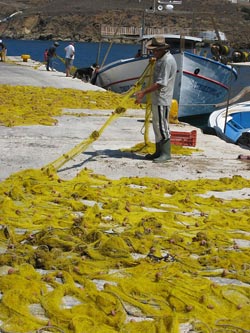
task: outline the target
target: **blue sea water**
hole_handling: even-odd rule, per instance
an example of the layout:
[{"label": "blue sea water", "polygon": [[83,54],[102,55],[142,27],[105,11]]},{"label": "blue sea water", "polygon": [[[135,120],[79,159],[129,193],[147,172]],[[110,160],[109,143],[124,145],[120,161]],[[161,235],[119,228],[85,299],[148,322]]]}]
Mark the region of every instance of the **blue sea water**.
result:
[{"label": "blue sea water", "polygon": [[[119,59],[133,57],[136,53],[140,46],[135,44],[117,44],[113,43],[112,46],[110,43],[76,42],[75,47],[76,54],[74,62],[74,66],[78,68],[83,67],[88,67],[94,63],[102,64],[106,57],[105,65],[106,64]],[[43,55],[46,48],[48,49],[53,44],[52,41],[28,40],[17,40],[7,39],[3,41],[7,47],[7,56],[18,56],[24,54],[29,54],[33,60],[35,60],[43,62]],[[64,48],[70,43],[63,41],[59,41],[59,46],[57,49],[57,53],[59,57],[64,58],[65,54]],[[56,58],[54,66],[58,71],[65,71],[64,65],[62,61]]]}]

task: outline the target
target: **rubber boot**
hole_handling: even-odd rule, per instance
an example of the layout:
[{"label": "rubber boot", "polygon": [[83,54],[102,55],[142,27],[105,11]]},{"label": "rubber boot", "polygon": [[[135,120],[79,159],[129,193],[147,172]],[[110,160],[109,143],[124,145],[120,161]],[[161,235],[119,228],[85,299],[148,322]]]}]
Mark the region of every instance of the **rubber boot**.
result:
[{"label": "rubber boot", "polygon": [[170,160],[171,160],[171,144],[170,139],[169,139],[164,142],[162,142],[160,148],[161,146],[161,152],[159,157],[154,159],[153,162],[156,163],[164,163]]},{"label": "rubber boot", "polygon": [[145,158],[148,160],[153,160],[158,157],[160,156],[161,150],[161,142],[158,142],[154,145],[156,145],[156,150],[153,154],[149,154],[145,155]]}]

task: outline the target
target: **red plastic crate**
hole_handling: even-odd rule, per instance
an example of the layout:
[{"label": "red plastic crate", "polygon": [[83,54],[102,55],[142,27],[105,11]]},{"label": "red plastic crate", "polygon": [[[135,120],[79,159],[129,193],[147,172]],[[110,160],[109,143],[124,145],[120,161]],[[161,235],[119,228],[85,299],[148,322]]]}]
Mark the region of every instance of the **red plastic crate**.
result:
[{"label": "red plastic crate", "polygon": [[171,131],[171,143],[175,145],[186,146],[196,146],[197,132],[196,130],[192,130],[191,132],[187,132]]}]

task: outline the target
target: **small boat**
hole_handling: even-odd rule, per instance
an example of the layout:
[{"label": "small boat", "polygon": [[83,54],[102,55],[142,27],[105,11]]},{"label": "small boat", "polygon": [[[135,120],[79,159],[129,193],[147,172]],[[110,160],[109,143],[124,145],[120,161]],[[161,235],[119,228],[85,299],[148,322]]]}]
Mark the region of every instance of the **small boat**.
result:
[{"label": "small boat", "polygon": [[250,149],[250,100],[245,102],[237,103],[232,105],[228,107],[217,110],[210,114],[208,122],[209,127],[213,128],[217,136],[218,136],[228,142],[232,143],[237,144],[245,148]]},{"label": "small boat", "polygon": [[142,48],[142,57],[138,58],[134,58],[122,59],[103,66],[95,75],[94,81],[97,86],[119,93],[123,93],[130,89],[140,77],[148,64],[150,57],[145,48],[145,43],[154,37],[160,36],[165,38],[165,41],[171,46],[171,50],[177,62],[177,74],[173,98],[177,100],[179,105],[178,114],[178,119],[193,116],[209,114],[217,109],[215,105],[224,101],[228,94],[229,88],[237,78],[237,71],[231,66],[209,58],[196,54],[195,49],[195,45],[202,42],[201,38],[196,37],[168,34],[162,35],[145,35],[141,38]]}]

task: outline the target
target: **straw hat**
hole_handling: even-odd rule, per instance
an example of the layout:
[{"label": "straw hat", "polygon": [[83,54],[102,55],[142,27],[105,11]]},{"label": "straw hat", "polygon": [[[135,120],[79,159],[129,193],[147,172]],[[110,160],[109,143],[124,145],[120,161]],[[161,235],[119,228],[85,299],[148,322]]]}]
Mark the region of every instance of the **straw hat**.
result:
[{"label": "straw hat", "polygon": [[151,40],[146,43],[146,48],[150,50],[158,49],[162,49],[165,50],[170,48],[170,45],[165,42],[165,38],[163,37],[156,37],[158,38],[153,37]]}]

